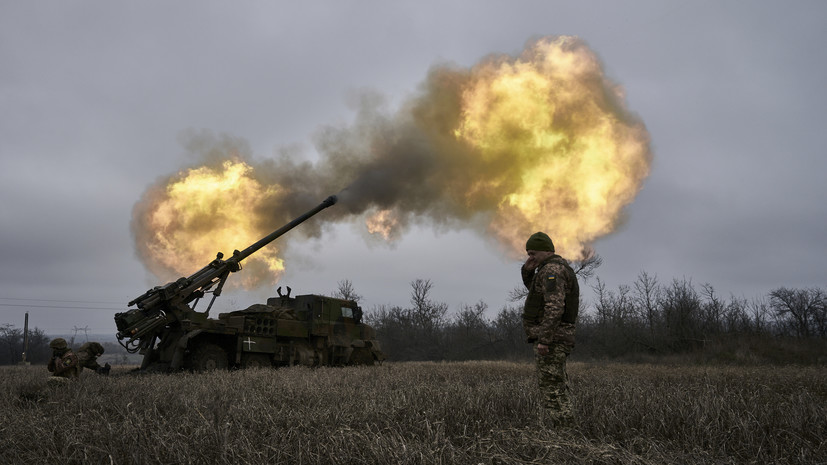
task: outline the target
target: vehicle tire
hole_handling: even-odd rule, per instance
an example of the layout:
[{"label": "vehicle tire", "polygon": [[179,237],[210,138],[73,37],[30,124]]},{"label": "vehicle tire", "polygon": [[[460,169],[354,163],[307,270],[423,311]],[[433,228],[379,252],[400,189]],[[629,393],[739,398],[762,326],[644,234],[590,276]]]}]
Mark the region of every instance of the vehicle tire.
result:
[{"label": "vehicle tire", "polygon": [[243,353],[241,360],[241,365],[243,369],[252,368],[268,368],[272,367],[272,363],[270,358],[267,354],[259,353]]},{"label": "vehicle tire", "polygon": [[351,354],[349,365],[367,365],[371,366],[374,365],[374,358],[372,353],[369,348],[354,348]]},{"label": "vehicle tire", "polygon": [[196,372],[206,372],[216,370],[226,370],[229,366],[227,352],[216,344],[206,343],[196,347],[191,356],[191,369]]}]

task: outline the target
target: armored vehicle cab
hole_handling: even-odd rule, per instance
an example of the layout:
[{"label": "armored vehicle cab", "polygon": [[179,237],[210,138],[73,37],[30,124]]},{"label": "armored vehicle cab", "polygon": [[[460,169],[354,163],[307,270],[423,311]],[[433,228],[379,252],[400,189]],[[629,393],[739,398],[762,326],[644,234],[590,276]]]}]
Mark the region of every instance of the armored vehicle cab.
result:
[{"label": "armored vehicle cab", "polygon": [[208,345],[214,346],[207,355],[197,349],[191,352],[188,365],[197,371],[228,366],[251,367],[292,365],[297,364],[308,366],[363,364],[371,365],[385,359],[372,327],[362,323],[362,311],[356,302],[317,295],[300,295],[292,298],[289,294],[269,298],[266,304],[255,304],[246,309],[220,314],[215,325],[222,327],[221,331],[205,330],[190,342],[197,347]]}]

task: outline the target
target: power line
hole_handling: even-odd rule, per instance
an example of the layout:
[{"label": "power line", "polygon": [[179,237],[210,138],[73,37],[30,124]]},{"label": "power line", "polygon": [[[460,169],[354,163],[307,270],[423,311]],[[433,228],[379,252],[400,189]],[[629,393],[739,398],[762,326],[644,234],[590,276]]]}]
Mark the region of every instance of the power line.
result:
[{"label": "power line", "polygon": [[[15,298],[0,297],[0,307],[45,308],[70,309],[101,310],[109,311],[116,310],[123,310],[124,307],[115,308],[109,307],[91,307],[87,306],[67,305],[65,304],[119,304],[122,302],[106,301],[63,300],[50,299]],[[29,303],[21,303],[24,302],[47,302],[63,304],[64,305],[49,305]],[[20,303],[7,303],[2,301],[22,302]]]},{"label": "power line", "polygon": [[71,300],[64,300],[42,299],[20,298],[14,298],[0,297],[0,300],[25,301],[31,301],[54,302],[59,302],[82,303],[105,304],[119,304],[123,302],[109,301],[93,301]]},{"label": "power line", "polygon": [[0,303],[0,306],[5,307],[14,307],[37,308],[45,308],[68,309],[75,309],[98,310],[123,310],[124,307],[119,308],[97,307],[72,306],[48,305],[42,305],[20,304],[12,304]]}]

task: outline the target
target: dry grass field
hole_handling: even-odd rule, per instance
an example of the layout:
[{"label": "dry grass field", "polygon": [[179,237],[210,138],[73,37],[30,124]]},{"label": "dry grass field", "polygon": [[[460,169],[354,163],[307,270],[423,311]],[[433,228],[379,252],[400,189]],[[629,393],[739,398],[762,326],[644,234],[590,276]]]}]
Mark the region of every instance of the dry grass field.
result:
[{"label": "dry grass field", "polygon": [[115,368],[109,378],[85,372],[82,379],[57,389],[47,385],[44,366],[0,368],[0,463],[149,464],[547,464],[559,463],[686,464],[766,463],[793,464],[827,463],[827,367],[777,367],[683,366],[571,363],[569,369],[579,426],[559,432],[544,426],[532,364],[503,362],[423,363],[410,362],[371,367],[263,370],[167,375],[132,375],[126,367]]}]

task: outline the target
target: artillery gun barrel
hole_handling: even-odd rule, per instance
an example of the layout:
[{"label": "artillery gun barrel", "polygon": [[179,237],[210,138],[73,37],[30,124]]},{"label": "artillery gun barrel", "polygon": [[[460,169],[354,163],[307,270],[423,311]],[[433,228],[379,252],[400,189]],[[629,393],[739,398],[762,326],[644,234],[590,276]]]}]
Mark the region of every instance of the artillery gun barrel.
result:
[{"label": "artillery gun barrel", "polygon": [[156,318],[163,311],[169,311],[202,297],[213,285],[218,284],[217,289],[213,291],[214,297],[220,295],[222,285],[230,273],[240,270],[240,261],[252,254],[322,210],[335,204],[337,200],[336,195],[331,195],[317,206],[241,251],[234,251],[232,257],[222,261],[223,254],[219,253],[216,259],[192,275],[149,290],[137,298],[129,302],[128,306],[138,305],[136,309],[115,315],[119,338],[135,336],[140,329],[144,333],[148,333],[156,327],[141,329],[148,319],[153,319],[159,326],[162,319]]},{"label": "artillery gun barrel", "polygon": [[258,250],[295,227],[302,223],[322,210],[333,205],[338,201],[336,195],[331,195],[316,207],[296,218],[287,224],[256,242],[237,254],[234,253],[233,256],[237,261],[241,261]]}]

